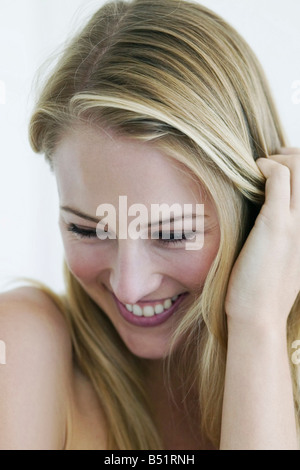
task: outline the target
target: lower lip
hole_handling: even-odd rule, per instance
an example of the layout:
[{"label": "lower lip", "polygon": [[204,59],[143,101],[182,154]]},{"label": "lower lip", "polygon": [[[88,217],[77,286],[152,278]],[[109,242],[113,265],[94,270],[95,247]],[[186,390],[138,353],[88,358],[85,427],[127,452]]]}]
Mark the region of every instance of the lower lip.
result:
[{"label": "lower lip", "polygon": [[136,326],[147,327],[152,327],[157,326],[167,321],[172,315],[179,306],[183,300],[188,294],[181,294],[178,298],[172,305],[171,307],[160,314],[155,314],[151,317],[137,316],[127,310],[125,306],[116,298],[114,294],[113,295],[115,300],[118,307],[119,311],[124,319],[128,322]]}]

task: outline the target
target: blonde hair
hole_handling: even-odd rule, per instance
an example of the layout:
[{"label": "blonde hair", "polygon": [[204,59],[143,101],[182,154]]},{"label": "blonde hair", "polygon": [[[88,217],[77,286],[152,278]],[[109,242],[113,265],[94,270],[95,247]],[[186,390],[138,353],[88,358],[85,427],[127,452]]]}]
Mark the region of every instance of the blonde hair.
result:
[{"label": "blonde hair", "polygon": [[[262,69],[251,49],[234,29],[214,13],[198,4],[179,0],[120,0],[107,3],[95,14],[81,32],[69,43],[44,86],[30,121],[30,142],[35,152],[43,152],[52,167],[54,150],[65,132],[78,121],[107,126],[117,133],[152,143],[182,164],[203,185],[214,202],[218,213],[221,235],[220,248],[208,275],[202,292],[179,324],[174,336],[168,366],[176,356],[176,366],[187,396],[193,387],[197,387],[197,404],[200,418],[199,427],[215,446],[219,444],[227,342],[227,332],[224,302],[231,269],[264,199],[264,180],[255,163],[256,159],[279,151],[285,142],[278,116]],[[66,296],[62,308],[69,323],[77,362],[93,383],[103,405],[110,431],[108,449],[161,449],[163,443],[151,414],[151,408],[144,388],[141,361],[127,350],[104,313],[89,297],[65,264]],[[291,312],[288,325],[288,345],[297,337],[299,330],[299,302]],[[299,409],[296,371],[294,366],[293,375],[296,409]]]}]

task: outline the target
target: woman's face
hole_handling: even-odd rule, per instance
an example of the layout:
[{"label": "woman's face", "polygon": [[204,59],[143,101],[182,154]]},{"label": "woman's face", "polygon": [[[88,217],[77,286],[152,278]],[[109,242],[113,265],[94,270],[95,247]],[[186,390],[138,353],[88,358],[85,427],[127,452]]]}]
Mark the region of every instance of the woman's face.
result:
[{"label": "woman's face", "polygon": [[[213,204],[201,192],[201,188],[179,164],[162,153],[151,144],[115,135],[110,131],[81,124],[65,135],[57,147],[54,157],[54,171],[56,176],[60,201],[60,225],[65,251],[66,261],[70,270],[88,294],[104,311],[129,349],[137,356],[150,359],[166,357],[169,349],[168,343],[178,320],[185,312],[196,294],[200,292],[210,267],[218,251],[220,237],[217,215]],[[204,204],[204,246],[200,249],[187,249],[187,241],[175,238],[182,237],[182,216],[177,220],[170,220],[183,214],[185,204],[190,204],[191,212],[196,213],[196,204]],[[163,217],[153,220],[152,208],[165,203],[169,208],[175,203],[175,213],[167,212],[167,220],[156,225]],[[138,212],[134,211],[134,203],[145,209]],[[100,213],[99,206],[109,211]],[[149,222],[153,226],[152,230],[147,228]]]}]

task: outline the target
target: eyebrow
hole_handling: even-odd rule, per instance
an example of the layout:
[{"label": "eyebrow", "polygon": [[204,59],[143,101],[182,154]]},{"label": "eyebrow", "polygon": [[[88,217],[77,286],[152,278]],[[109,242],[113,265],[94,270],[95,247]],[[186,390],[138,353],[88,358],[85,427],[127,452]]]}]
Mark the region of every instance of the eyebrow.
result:
[{"label": "eyebrow", "polygon": [[[178,220],[189,219],[193,219],[197,217],[197,214],[193,213],[194,214],[188,214],[186,215],[182,214],[175,217],[174,216],[169,219],[164,220],[160,220],[156,222],[152,223],[151,221],[148,225],[148,228],[162,224],[167,222],[171,223]],[[204,217],[207,217],[207,215],[204,215]]]},{"label": "eyebrow", "polygon": [[[101,219],[94,217],[79,211],[79,210],[72,208],[68,206],[60,206],[60,209],[73,214],[79,217],[95,223],[97,223],[101,221]],[[149,221],[148,228],[149,228],[168,222],[172,223],[173,222],[177,220],[188,219],[192,218],[193,219],[197,217],[197,214],[193,213],[194,214],[188,214],[186,215],[182,214],[175,217],[174,216],[169,219],[164,220],[160,220],[154,223],[150,222]],[[204,219],[208,217],[208,215],[204,215]]]},{"label": "eyebrow", "polygon": [[60,206],[60,209],[73,214],[79,217],[93,222],[98,223],[101,219],[94,217],[79,211],[68,206]]}]

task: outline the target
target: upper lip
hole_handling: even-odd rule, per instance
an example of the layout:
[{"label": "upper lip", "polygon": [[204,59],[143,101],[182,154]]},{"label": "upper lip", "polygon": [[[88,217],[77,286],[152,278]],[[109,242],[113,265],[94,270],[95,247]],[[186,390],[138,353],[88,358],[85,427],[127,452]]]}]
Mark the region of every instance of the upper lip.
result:
[{"label": "upper lip", "polygon": [[112,294],[118,301],[124,305],[128,304],[133,305],[137,305],[142,304],[147,305],[155,303],[162,303],[168,299],[171,299],[176,296],[178,297],[184,293],[174,294],[170,296],[159,299],[155,299],[151,300],[140,301],[136,303],[132,303],[128,302],[125,303],[118,299],[116,295],[112,292]]}]

